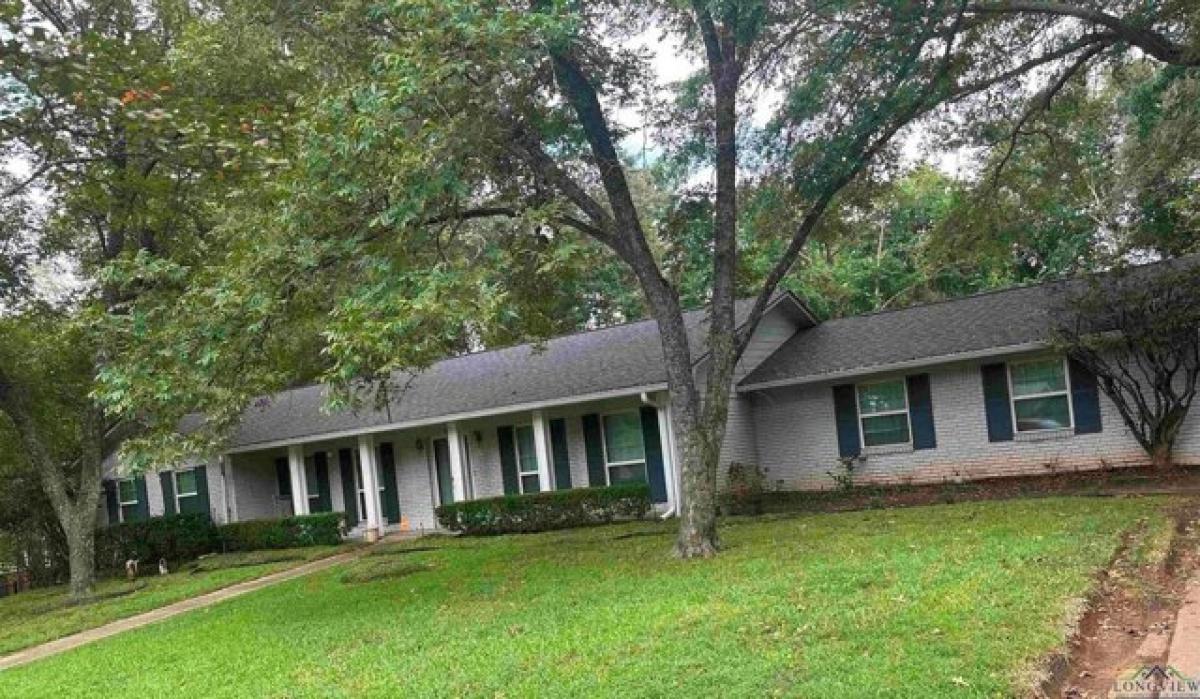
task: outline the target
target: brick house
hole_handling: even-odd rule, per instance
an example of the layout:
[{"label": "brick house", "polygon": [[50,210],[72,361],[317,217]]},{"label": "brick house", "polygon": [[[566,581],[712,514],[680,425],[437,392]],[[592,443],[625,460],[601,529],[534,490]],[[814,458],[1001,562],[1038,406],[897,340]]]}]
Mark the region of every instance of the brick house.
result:
[{"label": "brick house", "polygon": [[[197,510],[224,522],[324,511],[344,512],[351,527],[435,529],[434,507],[444,502],[638,480],[647,482],[660,511],[671,512],[679,495],[676,449],[657,328],[653,321],[641,321],[554,338],[541,345],[521,345],[445,359],[416,376],[398,377],[407,388],[381,409],[325,413],[323,386],[306,386],[265,398],[250,407],[222,453],[158,473],[121,479],[110,466],[101,518],[108,523]],[[783,293],[772,301],[736,371],[722,466],[735,461],[761,465],[772,488],[792,490],[834,488],[833,472],[852,462],[856,483],[928,483],[1146,464],[1147,459],[1089,372],[1051,351],[1048,339],[1053,309],[1067,281],[1008,289],[897,310],[818,322],[797,297]],[[1176,453],[1179,463],[1200,463],[1200,415],[1191,414]],[[698,310],[685,316],[693,347],[702,347],[706,315]],[[750,304],[740,303],[736,313],[743,319]]]}]

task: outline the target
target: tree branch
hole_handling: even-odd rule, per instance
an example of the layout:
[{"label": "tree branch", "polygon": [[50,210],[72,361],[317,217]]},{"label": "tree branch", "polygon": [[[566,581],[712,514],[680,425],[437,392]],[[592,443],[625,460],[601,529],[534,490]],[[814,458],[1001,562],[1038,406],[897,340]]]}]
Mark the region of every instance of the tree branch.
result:
[{"label": "tree branch", "polygon": [[967,12],[974,14],[1039,14],[1073,18],[1104,27],[1117,35],[1123,40],[1137,47],[1149,55],[1165,63],[1183,66],[1200,66],[1200,58],[1155,31],[1132,24],[1123,19],[1099,10],[1066,3],[1031,0],[1010,0],[1006,2],[976,4],[968,7]]}]

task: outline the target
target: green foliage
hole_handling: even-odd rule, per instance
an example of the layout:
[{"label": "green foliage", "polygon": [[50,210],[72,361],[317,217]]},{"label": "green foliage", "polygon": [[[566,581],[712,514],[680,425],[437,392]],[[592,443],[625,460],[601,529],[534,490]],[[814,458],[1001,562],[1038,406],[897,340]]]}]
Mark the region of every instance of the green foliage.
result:
[{"label": "green foliage", "polygon": [[622,484],[606,487],[573,489],[521,495],[514,495],[442,505],[436,510],[439,523],[445,528],[469,535],[491,535],[511,533],[525,533],[594,525],[632,518],[637,519],[644,517],[651,508],[649,489],[645,484]]},{"label": "green foliage", "polygon": [[726,487],[722,497],[724,509],[728,514],[761,514],[765,489],[765,472],[756,464],[747,464],[739,462],[729,463],[726,481]]},{"label": "green foliage", "polygon": [[244,551],[262,549],[281,549],[298,547],[335,545],[341,542],[345,516],[341,513],[331,512],[275,519],[250,520],[220,525],[216,530],[222,551]]},{"label": "green foliage", "polygon": [[97,569],[105,571],[122,571],[127,560],[138,559],[144,573],[153,572],[160,558],[173,564],[191,560],[218,549],[217,529],[207,514],[189,513],[163,517],[156,517],[144,521],[116,524],[97,530],[95,544]]}]

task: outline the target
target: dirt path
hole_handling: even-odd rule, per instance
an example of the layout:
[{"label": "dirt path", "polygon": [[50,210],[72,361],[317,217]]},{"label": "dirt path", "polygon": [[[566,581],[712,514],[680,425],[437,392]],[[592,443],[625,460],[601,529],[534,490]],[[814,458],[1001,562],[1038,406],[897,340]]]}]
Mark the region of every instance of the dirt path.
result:
[{"label": "dirt path", "polygon": [[[1099,591],[1080,623],[1067,665],[1054,682],[1044,688],[1047,696],[1075,699],[1109,696],[1115,680],[1135,669],[1156,665],[1190,664],[1200,659],[1188,656],[1193,649],[1200,648],[1200,501],[1195,499],[1175,512],[1175,531],[1165,558],[1156,565],[1135,566],[1126,559],[1127,545],[1099,581]],[[1189,676],[1199,672],[1200,668],[1176,667]]]},{"label": "dirt path", "polygon": [[308,575],[355,559],[363,555],[369,547],[362,547],[351,551],[324,558],[188,599],[22,650],[0,658],[0,671],[52,656],[117,634],[151,624],[194,610],[208,607],[227,600],[289,580]]}]

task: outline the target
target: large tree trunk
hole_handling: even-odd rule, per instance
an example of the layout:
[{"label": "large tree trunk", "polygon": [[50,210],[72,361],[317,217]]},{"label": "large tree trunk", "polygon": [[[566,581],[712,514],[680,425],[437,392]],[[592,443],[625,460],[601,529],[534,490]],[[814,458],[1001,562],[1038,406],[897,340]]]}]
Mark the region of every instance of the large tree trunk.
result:
[{"label": "large tree trunk", "polygon": [[77,507],[69,522],[62,522],[67,541],[69,556],[69,593],[72,601],[84,601],[94,596],[95,570],[95,510],[88,512]]}]

